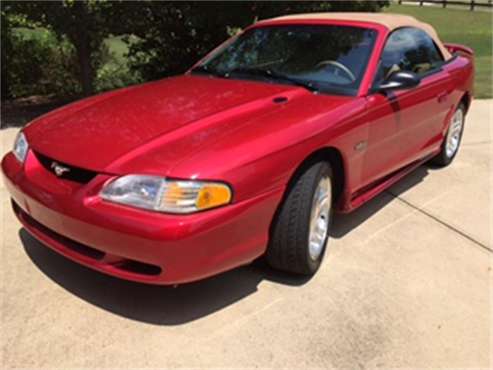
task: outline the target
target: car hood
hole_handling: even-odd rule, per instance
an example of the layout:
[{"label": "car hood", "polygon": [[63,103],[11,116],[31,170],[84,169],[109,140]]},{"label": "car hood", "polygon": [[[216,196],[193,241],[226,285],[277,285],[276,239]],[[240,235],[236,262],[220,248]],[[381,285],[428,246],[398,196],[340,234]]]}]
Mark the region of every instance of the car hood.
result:
[{"label": "car hood", "polygon": [[[283,109],[284,102],[314,95],[306,90],[296,86],[215,78],[206,76],[184,75],[103,94],[68,105],[39,118],[26,127],[25,133],[32,150],[64,163],[94,171],[118,174],[131,170],[124,163],[138,159],[141,167],[131,169],[140,172],[156,172],[156,166],[165,175],[171,164],[182,160],[206,145],[228,135],[246,122],[251,122],[262,116]],[[158,149],[166,154],[156,161],[155,156],[151,166],[146,168],[146,157]]]},{"label": "car hood", "polygon": [[[271,84],[186,75],[167,79],[109,93],[83,100],[57,110],[32,122],[24,131],[32,148],[46,156],[77,166],[103,172],[110,164],[124,155],[138,149],[158,137],[175,132],[188,126],[195,126],[198,130],[206,123],[228,119],[247,113],[251,115],[259,114],[268,105],[273,108],[272,99],[293,90],[292,86]],[[188,134],[194,134],[196,130],[188,128]]]}]

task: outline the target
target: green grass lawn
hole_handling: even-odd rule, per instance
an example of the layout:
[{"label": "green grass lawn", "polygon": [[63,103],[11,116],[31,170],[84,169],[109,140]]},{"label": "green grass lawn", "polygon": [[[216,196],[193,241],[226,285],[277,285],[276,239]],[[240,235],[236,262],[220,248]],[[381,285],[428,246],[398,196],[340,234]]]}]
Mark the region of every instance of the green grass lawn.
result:
[{"label": "green grass lawn", "polygon": [[476,63],[475,94],[476,98],[493,98],[492,83],[492,70],[493,50],[492,46],[493,38],[492,24],[493,18],[493,13],[485,11],[474,11],[455,9],[444,9],[436,7],[426,7],[410,6],[393,4],[383,11],[390,13],[398,13],[410,15],[434,26],[442,41],[463,44],[469,46],[474,50]]},{"label": "green grass lawn", "polygon": [[120,36],[111,36],[113,37],[109,37],[104,41],[107,46],[111,52],[117,60],[117,61],[122,63],[126,62],[126,54],[128,51],[128,45],[124,42],[122,37]]}]

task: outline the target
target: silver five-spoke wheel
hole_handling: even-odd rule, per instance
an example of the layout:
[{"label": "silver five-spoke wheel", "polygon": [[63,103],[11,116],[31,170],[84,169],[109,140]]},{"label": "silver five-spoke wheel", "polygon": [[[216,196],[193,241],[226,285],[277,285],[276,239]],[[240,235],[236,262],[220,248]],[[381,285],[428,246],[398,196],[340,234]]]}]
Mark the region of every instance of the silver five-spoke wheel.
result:
[{"label": "silver five-spoke wheel", "polygon": [[465,102],[461,102],[453,114],[450,120],[447,132],[443,139],[440,149],[436,156],[431,159],[431,164],[443,167],[449,165],[453,160],[458,152],[465,125],[465,118],[467,110]]},{"label": "silver five-spoke wheel", "polygon": [[447,157],[452,158],[455,154],[459,147],[463,127],[464,119],[463,109],[457,109],[452,118],[446,139],[445,150]]},{"label": "silver five-spoke wheel", "polygon": [[321,179],[315,191],[311,211],[309,233],[309,255],[312,260],[317,260],[323,251],[327,236],[330,222],[330,213],[332,197],[331,184],[331,179],[327,176]]}]

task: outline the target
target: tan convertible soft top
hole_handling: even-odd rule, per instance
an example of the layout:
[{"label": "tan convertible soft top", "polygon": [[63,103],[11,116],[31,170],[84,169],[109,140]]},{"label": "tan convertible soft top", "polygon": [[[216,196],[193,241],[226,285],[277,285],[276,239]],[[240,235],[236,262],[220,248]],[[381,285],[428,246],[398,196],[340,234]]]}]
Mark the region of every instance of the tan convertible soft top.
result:
[{"label": "tan convertible soft top", "polygon": [[379,24],[391,30],[402,27],[415,27],[424,30],[435,42],[442,53],[445,60],[448,60],[451,56],[450,52],[444,47],[435,30],[431,25],[418,21],[415,17],[400,14],[382,13],[369,13],[347,12],[333,12],[329,13],[316,13],[298,14],[283,16],[266,20],[267,22],[287,20],[319,20],[323,21],[328,20],[340,20],[364,22]]}]

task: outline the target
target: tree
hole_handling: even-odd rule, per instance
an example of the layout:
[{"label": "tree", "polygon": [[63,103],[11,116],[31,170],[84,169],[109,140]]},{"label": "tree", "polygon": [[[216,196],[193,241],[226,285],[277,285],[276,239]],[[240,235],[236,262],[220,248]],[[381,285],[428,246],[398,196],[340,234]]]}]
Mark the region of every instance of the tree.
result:
[{"label": "tree", "polygon": [[183,72],[231,34],[232,30],[244,27],[259,19],[290,13],[321,11],[378,11],[381,7],[388,5],[388,1],[236,1],[227,2],[183,1],[126,1],[70,0],[40,1],[0,1],[2,8],[2,96],[7,85],[4,76],[7,66],[15,64],[16,53],[5,52],[13,39],[12,27],[18,26],[13,21],[24,20],[22,27],[42,27],[51,30],[61,42],[69,42],[73,45],[77,59],[78,78],[84,95],[92,95],[97,70],[101,61],[103,41],[109,36],[126,35],[129,42],[129,51],[128,56],[133,72],[147,80],[163,77]]},{"label": "tree", "polygon": [[202,1],[172,2],[155,2],[147,1],[138,3],[128,2],[121,5],[118,10],[134,16],[126,18],[123,14],[119,19],[127,19],[128,32],[139,37],[137,41],[130,44],[129,56],[132,68],[139,71],[145,79],[155,79],[183,72],[213,48],[229,37],[232,29],[242,28],[258,20],[285,14],[320,11],[378,11],[384,6],[388,5],[388,1],[266,1],[244,1],[208,2]]},{"label": "tree", "polygon": [[12,57],[11,48],[12,35],[11,32],[12,29],[11,24],[11,19],[7,13],[7,9],[5,9],[5,3],[0,1],[1,27],[1,82],[1,92],[2,100],[10,96],[7,82],[8,76],[8,71],[7,67]]},{"label": "tree", "polygon": [[110,18],[112,7],[118,3],[97,1],[27,1],[9,2],[9,11],[15,13],[23,15],[28,20],[41,27],[45,27],[53,31],[60,39],[66,36],[76,49],[79,71],[79,79],[84,95],[89,95],[93,92],[95,72],[97,60],[96,55],[99,50],[104,39],[109,35],[111,30],[106,20]]}]

